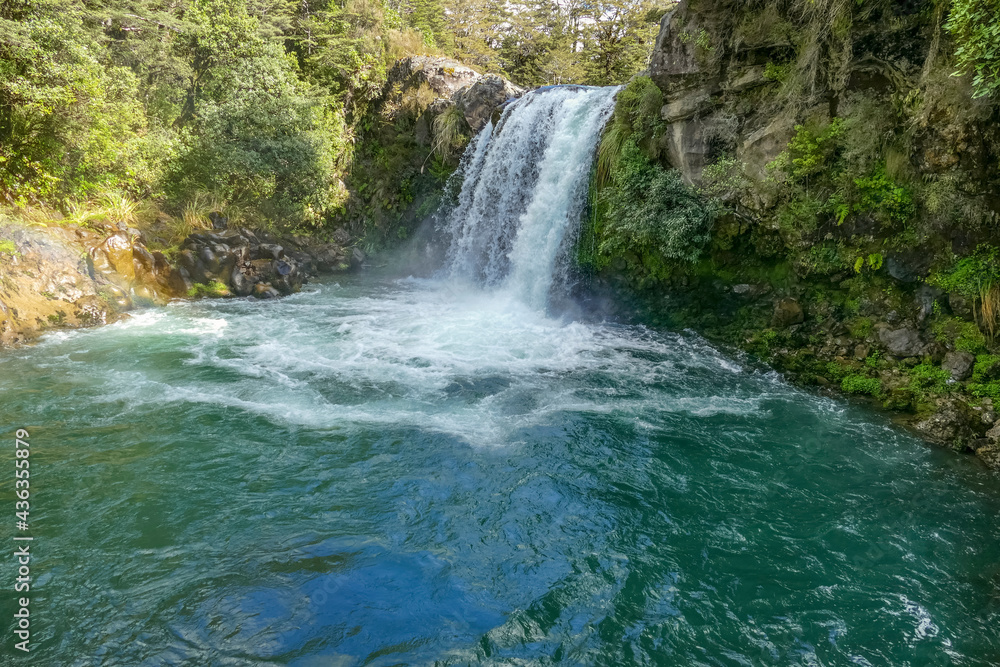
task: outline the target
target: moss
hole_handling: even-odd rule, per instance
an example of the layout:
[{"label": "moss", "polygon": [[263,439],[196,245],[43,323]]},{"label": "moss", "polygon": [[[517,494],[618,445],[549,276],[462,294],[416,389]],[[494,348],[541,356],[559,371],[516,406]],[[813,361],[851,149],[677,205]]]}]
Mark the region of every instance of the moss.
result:
[{"label": "moss", "polygon": [[188,291],[187,295],[192,298],[204,297],[215,298],[230,297],[232,294],[226,285],[218,281],[212,281],[206,284],[202,283],[197,283]]},{"label": "moss", "polygon": [[848,324],[848,330],[852,337],[863,340],[869,337],[873,331],[874,323],[872,319],[868,317],[858,317]]},{"label": "moss", "polygon": [[0,255],[18,256],[20,254],[17,249],[17,248],[13,241],[9,240],[0,240]]}]

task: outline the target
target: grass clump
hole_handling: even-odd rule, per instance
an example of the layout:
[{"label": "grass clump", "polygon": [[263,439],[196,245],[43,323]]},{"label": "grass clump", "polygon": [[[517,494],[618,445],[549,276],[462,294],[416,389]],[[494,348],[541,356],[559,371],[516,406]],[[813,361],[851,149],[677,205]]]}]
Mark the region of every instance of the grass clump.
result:
[{"label": "grass clump", "polygon": [[233,296],[226,285],[218,281],[212,281],[206,284],[204,283],[198,283],[194,284],[187,294],[191,298],[207,297],[212,298],[220,298]]}]

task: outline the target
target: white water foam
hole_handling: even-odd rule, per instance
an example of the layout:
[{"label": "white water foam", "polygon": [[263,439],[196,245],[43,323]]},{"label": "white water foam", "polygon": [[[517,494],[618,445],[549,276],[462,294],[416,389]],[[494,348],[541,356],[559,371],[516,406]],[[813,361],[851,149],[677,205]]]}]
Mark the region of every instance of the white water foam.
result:
[{"label": "white water foam", "polygon": [[583,211],[593,157],[602,130],[613,109],[617,88],[598,88],[563,86],[530,93],[506,109],[496,129],[489,125],[470,146],[463,161],[464,179],[458,204],[442,224],[450,240],[448,277],[505,289],[532,308],[545,308],[552,291],[568,287],[569,256]]}]

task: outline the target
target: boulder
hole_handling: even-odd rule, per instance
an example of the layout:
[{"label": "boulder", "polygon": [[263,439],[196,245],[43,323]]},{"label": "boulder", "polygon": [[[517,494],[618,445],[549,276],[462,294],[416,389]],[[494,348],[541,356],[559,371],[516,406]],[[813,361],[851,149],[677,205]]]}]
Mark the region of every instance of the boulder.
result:
[{"label": "boulder", "polygon": [[140,244],[135,244],[132,248],[133,259],[142,270],[149,273],[153,272],[155,263],[153,255],[143,246]]},{"label": "boulder", "polygon": [[948,304],[953,314],[959,317],[967,319],[973,319],[973,314],[972,305],[969,299],[962,295],[957,293],[950,293],[948,296]]},{"label": "boulder", "polygon": [[995,469],[1000,469],[1000,444],[990,444],[974,450],[976,454],[988,467]]},{"label": "boulder", "polygon": [[269,284],[265,283],[261,283],[254,285],[253,294],[256,298],[263,299],[270,299],[279,297],[280,293]]},{"label": "boulder", "polygon": [[964,380],[970,377],[976,360],[975,356],[967,352],[957,351],[951,351],[946,353],[943,361],[941,365],[943,369],[949,372],[953,380],[960,381]]},{"label": "boulder", "polygon": [[135,271],[133,261],[133,248],[131,240],[124,233],[117,233],[107,238],[101,247],[111,268],[126,280],[130,281],[135,279]]},{"label": "boulder", "polygon": [[956,449],[968,448],[975,441],[981,438],[985,429],[981,419],[969,405],[956,398],[946,398],[938,400],[935,411],[928,417],[914,425],[915,430],[928,440]]},{"label": "boulder", "polygon": [[254,259],[264,259],[277,260],[285,255],[284,249],[281,245],[262,243],[255,249],[251,251],[251,257]]},{"label": "boulder", "polygon": [[169,289],[176,295],[185,295],[193,288],[193,283],[189,271],[184,267],[178,266],[172,270],[167,281]]},{"label": "boulder", "polygon": [[925,343],[921,341],[919,332],[911,327],[905,327],[897,329],[884,328],[879,331],[878,335],[880,340],[890,353],[899,357],[911,357],[918,356],[925,347]]},{"label": "boulder", "polygon": [[463,114],[467,123],[473,132],[479,132],[491,120],[494,109],[501,105],[509,99],[522,96],[525,91],[499,75],[493,74],[487,74],[478,79],[471,85],[458,91],[453,98],[458,108]]},{"label": "boulder", "polygon": [[222,213],[213,211],[209,213],[208,217],[211,222],[214,229],[220,230],[225,229],[228,225],[228,218],[223,215]]},{"label": "boulder", "polygon": [[425,82],[439,98],[449,99],[462,89],[475,83],[481,76],[477,71],[457,61],[442,57],[418,55],[403,59],[396,63],[389,75],[390,81],[401,82],[404,88],[419,87]]},{"label": "boulder", "polygon": [[238,296],[248,296],[253,293],[255,285],[255,280],[247,276],[239,266],[233,269],[229,282],[231,288],[234,294]]},{"label": "boulder", "polygon": [[351,248],[350,263],[351,269],[356,270],[361,268],[366,258],[365,253],[358,247]]},{"label": "boulder", "polygon": [[776,301],[772,318],[772,326],[779,328],[785,328],[804,322],[804,312],[801,306],[796,299],[788,298]]}]

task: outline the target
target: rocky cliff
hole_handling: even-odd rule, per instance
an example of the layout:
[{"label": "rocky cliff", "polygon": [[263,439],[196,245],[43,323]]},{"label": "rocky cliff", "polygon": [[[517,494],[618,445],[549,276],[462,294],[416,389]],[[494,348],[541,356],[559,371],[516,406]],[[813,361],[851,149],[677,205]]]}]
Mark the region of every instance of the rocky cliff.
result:
[{"label": "rocky cliff", "polygon": [[498,108],[511,99],[523,95],[525,91],[498,75],[480,73],[457,61],[441,57],[413,56],[399,61],[391,70],[383,94],[362,122],[355,155],[347,180],[350,198],[338,222],[357,236],[364,236],[376,245],[390,245],[411,234],[437,207],[447,178],[453,172],[468,141],[486,125]]},{"label": "rocky cliff", "polygon": [[298,291],[309,278],[324,273],[336,273],[356,269],[365,258],[359,249],[351,249],[343,232],[329,242],[294,236],[280,237],[243,228],[226,228],[220,217],[220,228],[191,234],[171,255],[147,249],[144,232],[120,223],[105,223],[84,227],[73,225],[28,226],[14,220],[0,220],[0,347],[28,342],[47,330],[95,326],[114,322],[136,307],[162,304],[175,297],[215,296],[220,297],[243,296],[270,298]]},{"label": "rocky cliff", "polygon": [[656,129],[642,146],[650,157],[678,170],[689,187],[716,207],[707,241],[682,261],[654,242],[608,257],[606,277],[639,287],[650,313],[755,352],[800,382],[862,395],[891,410],[925,438],[960,450],[975,451],[991,465],[1000,465],[1000,429],[994,404],[1000,407],[1000,353],[995,336],[1000,330],[1000,228],[995,224],[1000,212],[1000,110],[995,100],[973,98],[967,78],[953,76],[952,46],[945,25],[948,3],[928,1],[889,2],[684,0],[664,16],[648,74],[658,89],[659,113],[645,124]]}]

